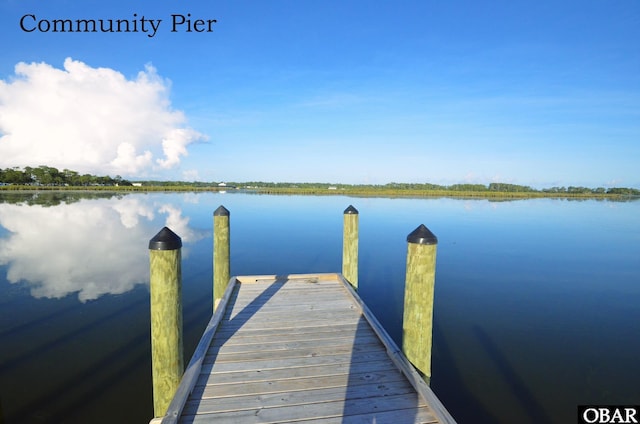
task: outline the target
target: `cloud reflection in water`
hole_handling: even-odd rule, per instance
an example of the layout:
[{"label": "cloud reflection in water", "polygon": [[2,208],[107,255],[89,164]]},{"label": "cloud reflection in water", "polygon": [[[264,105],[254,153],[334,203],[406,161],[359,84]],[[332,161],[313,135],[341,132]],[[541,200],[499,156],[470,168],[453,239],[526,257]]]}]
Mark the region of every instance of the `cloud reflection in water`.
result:
[{"label": "cloud reflection in water", "polygon": [[105,294],[121,294],[133,289],[136,284],[148,284],[149,272],[147,242],[164,224],[181,236],[185,243],[197,241],[206,235],[189,227],[189,218],[182,216],[181,208],[172,204],[155,204],[152,199],[125,196],[120,198],[89,200],[85,199],[74,203],[51,206],[0,203],[0,226],[8,231],[8,236],[0,238],[0,266],[6,266],[7,280],[11,283],[26,282],[31,288],[31,293],[33,297],[61,298],[71,293],[78,293],[78,299],[83,302],[95,299]]}]

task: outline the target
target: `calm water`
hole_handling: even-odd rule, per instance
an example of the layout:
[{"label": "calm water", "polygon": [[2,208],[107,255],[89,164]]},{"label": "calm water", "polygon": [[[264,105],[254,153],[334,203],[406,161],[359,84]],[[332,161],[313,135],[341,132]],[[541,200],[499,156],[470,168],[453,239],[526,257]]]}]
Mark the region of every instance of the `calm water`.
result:
[{"label": "calm water", "polygon": [[183,289],[186,357],[190,357],[211,312],[212,211],[223,203],[231,212],[232,274],[273,274],[341,271],[342,211],[351,203],[360,211],[360,294],[394,338],[399,342],[407,234],[423,222],[438,238],[432,388],[460,423],[573,423],[577,404],[638,404],[640,397],[640,202],[578,201],[544,199],[497,202],[482,200],[353,198],[340,197],[264,196],[237,193],[96,195],[4,193],[0,195],[0,405],[4,423],[146,423],[152,416],[150,361],[147,242],[166,224],[183,238]]}]

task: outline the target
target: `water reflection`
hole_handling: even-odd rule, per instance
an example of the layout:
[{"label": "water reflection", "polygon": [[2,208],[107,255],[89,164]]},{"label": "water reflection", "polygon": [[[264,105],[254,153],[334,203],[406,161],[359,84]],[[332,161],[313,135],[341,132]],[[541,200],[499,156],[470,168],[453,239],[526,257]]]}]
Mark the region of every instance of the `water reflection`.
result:
[{"label": "water reflection", "polygon": [[66,198],[27,195],[22,201],[13,196],[12,202],[0,204],[0,226],[4,231],[0,232],[0,265],[6,266],[8,281],[12,283],[24,282],[30,286],[31,295],[37,298],[60,298],[75,292],[81,302],[95,299],[105,294],[119,294],[129,291],[136,285],[148,283],[148,254],[145,243],[165,224],[181,236],[185,243],[193,242],[205,237],[205,233],[192,229],[189,225],[189,218],[182,215],[182,210],[174,204],[157,202],[157,197],[134,196],[116,197],[112,195],[98,196],[90,199],[73,196]]},{"label": "water reflection", "polygon": [[87,191],[21,191],[4,191],[0,192],[0,203],[6,203],[32,205],[53,206],[61,204],[67,204],[77,202],[84,199],[102,199],[121,198],[128,193],[121,193],[106,191],[95,191],[91,192]]},{"label": "water reflection", "polygon": [[[637,355],[640,350],[640,287],[637,282],[640,271],[640,201],[577,201],[562,199],[542,199],[495,202],[491,200],[269,196],[235,193],[159,193],[119,195],[98,192],[87,198],[75,193],[12,195],[0,192],[0,393],[6,423],[54,422],[58,423],[147,422],[152,413],[148,293],[146,289],[149,239],[166,224],[183,238],[185,358],[189,358],[210,317],[212,300],[211,213],[222,203],[232,214],[231,274],[239,275],[340,271],[343,211],[351,203],[360,211],[360,294],[397,343],[402,331],[403,282],[406,263],[406,235],[422,222],[439,237],[436,291],[432,387],[459,423],[572,422],[578,404],[629,404],[639,399]],[[124,296],[100,296],[129,290]],[[6,271],[12,284],[4,281]]]}]

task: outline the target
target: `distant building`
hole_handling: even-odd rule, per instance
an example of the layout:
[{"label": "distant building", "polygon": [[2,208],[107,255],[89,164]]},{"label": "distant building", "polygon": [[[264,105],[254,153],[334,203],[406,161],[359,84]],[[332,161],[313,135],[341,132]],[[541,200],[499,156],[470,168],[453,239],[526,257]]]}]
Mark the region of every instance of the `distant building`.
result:
[{"label": "distant building", "polygon": [[132,183],[132,186],[139,187],[143,186],[141,185],[143,184],[138,182],[136,183]]},{"label": "distant building", "polygon": [[225,187],[227,186],[226,183],[222,182],[217,185],[220,187]]}]

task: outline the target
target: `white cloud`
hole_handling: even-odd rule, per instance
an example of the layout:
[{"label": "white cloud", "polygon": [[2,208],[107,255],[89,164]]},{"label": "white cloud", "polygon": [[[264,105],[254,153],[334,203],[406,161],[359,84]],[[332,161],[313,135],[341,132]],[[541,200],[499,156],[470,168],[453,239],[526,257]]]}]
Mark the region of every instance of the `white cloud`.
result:
[{"label": "white cloud", "polygon": [[131,175],[154,169],[166,169],[178,165],[182,157],[188,155],[187,146],[193,142],[206,139],[204,135],[186,126],[186,118],[183,113],[172,109],[169,99],[169,82],[161,78],[153,67],[149,65],[133,79],[129,80],[116,70],[105,68],[93,68],[81,62],[66,58],[63,69],[57,69],[46,63],[18,63],[15,68],[15,77],[5,81],[0,80],[0,167],[47,165],[103,175]]},{"label": "white cloud", "polygon": [[198,136],[198,133],[190,129],[172,129],[162,141],[162,147],[166,159],[158,159],[156,162],[163,168],[170,168],[180,162],[180,156],[187,156],[186,146],[192,140]]}]

